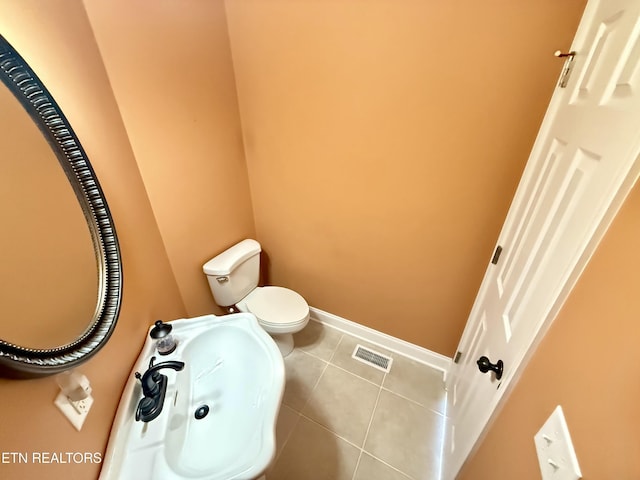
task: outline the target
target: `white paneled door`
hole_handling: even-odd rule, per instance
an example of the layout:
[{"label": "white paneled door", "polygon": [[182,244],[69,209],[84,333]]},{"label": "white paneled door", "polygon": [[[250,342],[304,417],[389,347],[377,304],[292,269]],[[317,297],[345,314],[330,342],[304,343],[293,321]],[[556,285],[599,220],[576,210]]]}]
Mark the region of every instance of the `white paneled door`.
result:
[{"label": "white paneled door", "polygon": [[448,378],[450,418],[444,449],[443,480],[453,479],[481,436],[509,385],[543,335],[586,264],[613,217],[637,178],[640,162],[640,0],[589,0],[570,52],[575,52],[565,89],[558,86],[553,97],[498,241],[502,251],[489,265],[459,346],[460,357]]}]

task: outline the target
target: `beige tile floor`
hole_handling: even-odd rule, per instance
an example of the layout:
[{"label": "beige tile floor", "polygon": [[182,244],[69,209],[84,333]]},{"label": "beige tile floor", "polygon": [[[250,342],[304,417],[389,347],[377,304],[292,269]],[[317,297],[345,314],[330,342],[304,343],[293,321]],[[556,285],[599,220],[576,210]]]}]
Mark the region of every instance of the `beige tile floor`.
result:
[{"label": "beige tile floor", "polygon": [[[276,431],[277,449],[275,460],[267,472],[267,480],[438,480],[444,422],[445,395],[442,372],[368,343],[312,320],[303,331],[295,335],[296,349],[285,359],[286,385]],[[386,373],[350,358],[357,343],[393,357],[391,372]]]}]

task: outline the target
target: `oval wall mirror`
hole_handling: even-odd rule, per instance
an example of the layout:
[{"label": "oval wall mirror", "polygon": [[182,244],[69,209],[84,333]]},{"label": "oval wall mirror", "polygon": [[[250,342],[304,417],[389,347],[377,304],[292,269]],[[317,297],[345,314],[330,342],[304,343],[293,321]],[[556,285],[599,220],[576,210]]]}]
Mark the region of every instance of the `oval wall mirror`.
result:
[{"label": "oval wall mirror", "polygon": [[122,275],[120,252],[112,217],[95,173],[77,137],[56,102],[27,63],[4,38],[0,36],[0,138],[3,154],[0,160],[0,219],[3,225],[0,246],[3,261],[0,267],[0,373],[6,377],[34,377],[52,374],[74,367],[90,358],[105,344],[115,327],[121,303]]}]

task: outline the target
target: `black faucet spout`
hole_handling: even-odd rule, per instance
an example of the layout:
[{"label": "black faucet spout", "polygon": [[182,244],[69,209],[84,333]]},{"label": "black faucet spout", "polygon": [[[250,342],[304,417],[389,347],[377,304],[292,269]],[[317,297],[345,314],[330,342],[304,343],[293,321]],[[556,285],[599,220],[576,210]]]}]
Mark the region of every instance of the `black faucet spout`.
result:
[{"label": "black faucet spout", "polygon": [[184,367],[184,362],[178,361],[168,361],[150,366],[148,369],[140,379],[142,384],[143,394],[146,396],[150,396],[157,395],[161,384],[160,379],[165,376],[158,372],[163,369],[168,368],[178,371],[181,371]]},{"label": "black faucet spout", "polygon": [[158,372],[163,369],[168,368],[178,371],[182,370],[185,366],[184,362],[178,361],[168,361],[153,365],[156,357],[152,357],[148,370],[142,375],[136,372],[135,376],[140,380],[144,397],[139,402],[136,411],[136,420],[147,422],[156,418],[162,410],[167,386],[167,377]]}]

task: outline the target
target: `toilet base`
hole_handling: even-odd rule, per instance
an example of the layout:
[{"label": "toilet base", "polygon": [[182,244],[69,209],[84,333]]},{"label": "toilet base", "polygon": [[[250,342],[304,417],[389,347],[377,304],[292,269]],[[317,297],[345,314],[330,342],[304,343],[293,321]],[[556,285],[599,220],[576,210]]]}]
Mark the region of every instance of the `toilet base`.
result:
[{"label": "toilet base", "polygon": [[288,356],[292,351],[294,347],[294,343],[293,334],[290,333],[286,334],[270,334],[274,340],[280,351],[283,357]]}]

